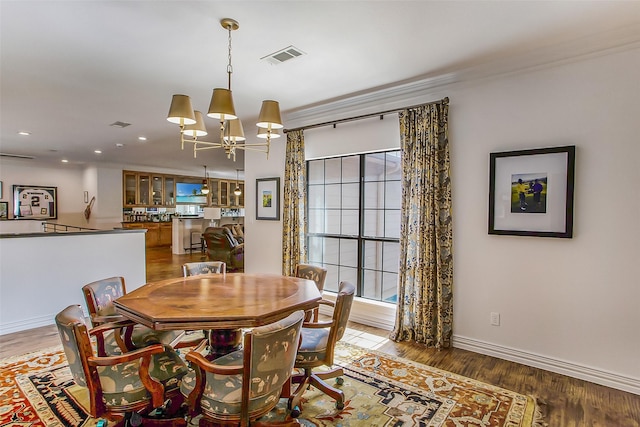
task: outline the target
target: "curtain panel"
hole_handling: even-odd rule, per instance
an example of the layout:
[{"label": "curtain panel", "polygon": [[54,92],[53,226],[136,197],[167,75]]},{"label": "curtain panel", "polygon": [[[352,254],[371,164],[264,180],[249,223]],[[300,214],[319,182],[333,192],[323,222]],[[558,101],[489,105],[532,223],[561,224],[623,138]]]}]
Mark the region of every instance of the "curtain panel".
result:
[{"label": "curtain panel", "polygon": [[306,207],[306,170],[303,129],[287,132],[286,159],[283,188],[283,256],[282,275],[294,276],[296,265],[307,261],[307,250],[305,237],[307,229],[307,224],[305,211]]},{"label": "curtain panel", "polygon": [[390,338],[396,341],[414,341],[425,344],[430,347],[445,348],[451,345],[453,315],[453,263],[450,164],[448,133],[448,98],[440,102],[401,111],[399,115],[401,138],[402,166],[402,202],[400,232],[400,261],[398,303],[395,325]]}]

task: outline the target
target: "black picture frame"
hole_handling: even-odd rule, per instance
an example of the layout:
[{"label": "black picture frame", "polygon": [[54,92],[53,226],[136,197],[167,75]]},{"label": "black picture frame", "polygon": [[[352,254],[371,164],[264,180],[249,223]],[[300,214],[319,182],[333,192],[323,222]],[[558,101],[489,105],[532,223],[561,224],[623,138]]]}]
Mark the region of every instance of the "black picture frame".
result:
[{"label": "black picture frame", "polygon": [[256,179],[256,220],[273,220],[278,221],[280,218],[280,177],[275,177],[273,178],[266,178]]},{"label": "black picture frame", "polygon": [[14,219],[34,219],[38,220],[47,219],[57,219],[57,187],[22,185],[13,185],[13,190],[14,202],[13,206],[14,210]]},{"label": "black picture frame", "polygon": [[1,203],[0,201],[0,220],[7,220],[8,218],[8,202],[6,202],[2,201]]},{"label": "black picture frame", "polygon": [[488,233],[496,235],[508,235],[563,238],[573,238],[575,153],[575,145],[490,153]]}]

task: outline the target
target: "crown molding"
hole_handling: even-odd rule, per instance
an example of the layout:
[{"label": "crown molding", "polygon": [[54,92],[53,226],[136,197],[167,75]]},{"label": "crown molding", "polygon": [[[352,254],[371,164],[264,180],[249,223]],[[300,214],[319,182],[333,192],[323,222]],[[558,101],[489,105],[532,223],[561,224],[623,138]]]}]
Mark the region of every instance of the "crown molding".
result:
[{"label": "crown molding", "polygon": [[522,74],[582,61],[597,57],[640,48],[640,23],[604,33],[596,34],[546,46],[542,48],[520,52],[489,61],[437,71],[430,75],[411,80],[378,87],[295,109],[284,113],[288,128],[302,127],[316,123],[341,119],[348,117],[374,113],[378,111],[397,109],[412,105],[434,101],[446,96],[446,92],[457,85],[474,83],[490,79],[502,78],[511,75]]}]

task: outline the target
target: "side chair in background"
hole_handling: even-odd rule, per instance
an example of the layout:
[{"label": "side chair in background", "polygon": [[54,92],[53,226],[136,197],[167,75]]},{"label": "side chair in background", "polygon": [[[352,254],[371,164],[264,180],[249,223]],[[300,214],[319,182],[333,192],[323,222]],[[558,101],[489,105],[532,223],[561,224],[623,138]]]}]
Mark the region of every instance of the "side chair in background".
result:
[{"label": "side chair in background", "polygon": [[184,418],[178,415],[170,421],[166,419],[176,413],[183,399],[179,392],[181,378],[188,373],[188,368],[175,351],[169,347],[161,344],[156,344],[121,354],[106,357],[96,356],[93,351],[90,335],[100,335],[116,326],[111,323],[105,323],[89,330],[87,326],[82,308],[78,305],[71,305],[56,315],[55,320],[72,376],[77,385],[86,391],[89,406],[84,408],[91,417],[123,422],[127,425],[138,425],[142,418],[164,414],[164,420],[174,426],[186,426]]},{"label": "side chair in background", "polygon": [[[297,311],[282,320],[247,331],[244,336],[243,348],[234,352],[211,361],[207,360],[203,355],[206,351],[206,340],[200,346],[186,355],[186,359],[195,372],[191,372],[183,378],[181,388],[190,416],[203,415],[199,426],[228,425],[239,425],[243,427],[250,425],[265,425],[270,423],[253,421],[271,411],[277,404],[281,395],[283,388],[290,378],[296,358],[296,353],[300,340],[300,331],[304,318],[304,311]],[[295,419],[273,422],[279,426],[300,424]]]},{"label": "side chair in background", "polygon": [[226,263],[221,261],[208,261],[206,262],[196,262],[184,263],[182,266],[183,272],[183,276],[186,277],[194,275],[215,273],[226,274]]},{"label": "side chair in background", "polygon": [[[318,266],[307,264],[302,263],[296,265],[294,276],[300,278],[308,279],[314,281],[321,295],[322,294],[324,287],[327,272],[326,268]],[[308,318],[305,320],[312,320],[317,323],[318,319],[319,313],[319,308],[317,307],[311,310],[312,315],[312,319]]]},{"label": "side chair in background", "polygon": [[335,377],[338,384],[342,383],[341,377],[344,373],[340,367],[317,373],[313,373],[313,368],[322,366],[333,367],[335,345],[342,337],[346,329],[355,291],[355,287],[352,283],[344,281],[340,283],[336,302],[321,300],[320,304],[333,307],[333,314],[330,321],[304,322],[301,334],[301,344],[298,350],[295,368],[302,370],[301,374],[295,374],[292,378],[292,384],[300,384],[294,390],[288,402],[288,406],[292,411],[292,416],[300,415],[300,403],[304,392],[312,385],[335,400],[337,409],[344,409],[344,392],[329,385],[324,380]]}]

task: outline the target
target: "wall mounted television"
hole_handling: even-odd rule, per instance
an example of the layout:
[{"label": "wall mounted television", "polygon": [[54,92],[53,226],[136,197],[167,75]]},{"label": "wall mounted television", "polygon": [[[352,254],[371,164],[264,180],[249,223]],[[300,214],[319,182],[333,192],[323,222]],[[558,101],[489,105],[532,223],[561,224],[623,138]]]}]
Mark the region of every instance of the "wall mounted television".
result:
[{"label": "wall mounted television", "polygon": [[191,204],[206,205],[208,201],[206,195],[202,193],[202,189],[203,183],[199,183],[177,182],[176,185],[176,203],[181,204]]}]

